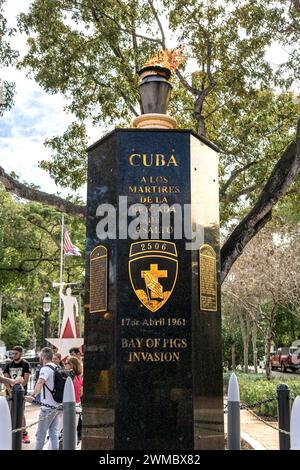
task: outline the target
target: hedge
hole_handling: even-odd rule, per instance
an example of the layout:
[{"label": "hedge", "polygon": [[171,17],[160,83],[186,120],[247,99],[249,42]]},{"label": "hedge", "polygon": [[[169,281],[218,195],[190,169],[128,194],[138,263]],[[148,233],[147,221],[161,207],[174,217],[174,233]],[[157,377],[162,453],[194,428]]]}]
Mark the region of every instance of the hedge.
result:
[{"label": "hedge", "polygon": [[[276,377],[269,380],[262,374],[253,374],[237,373],[237,375],[240,391],[240,402],[249,405],[271,398],[276,398],[277,395],[276,390],[278,384],[285,383],[289,386],[291,398],[293,398],[300,394],[300,377],[295,376],[287,379],[286,378],[282,379]],[[263,404],[254,408],[253,411],[262,416],[277,417],[277,400],[271,401],[273,402]],[[227,394],[229,378],[231,374],[227,372],[224,376],[224,393]]]}]

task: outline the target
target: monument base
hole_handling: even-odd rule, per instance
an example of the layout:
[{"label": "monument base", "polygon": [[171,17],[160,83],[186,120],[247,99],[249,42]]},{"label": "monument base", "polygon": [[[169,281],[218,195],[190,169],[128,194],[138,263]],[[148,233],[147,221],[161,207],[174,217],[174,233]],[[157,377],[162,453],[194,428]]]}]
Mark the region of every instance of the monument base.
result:
[{"label": "monument base", "polygon": [[[154,128],[138,128],[113,131],[88,149],[87,245],[86,252],[85,344],[82,448],[104,450],[174,450],[224,449],[223,414],[223,388],[221,342],[221,324],[218,159],[216,148],[189,130]],[[163,206],[158,227],[148,227],[136,238],[122,235],[120,228],[128,227],[134,220],[129,210],[134,204],[150,211],[155,204]],[[104,215],[108,203],[117,210],[118,238],[101,239],[101,224],[106,224]],[[135,119],[134,125],[161,126],[175,123],[169,116],[147,114]],[[197,235],[198,244],[189,248],[191,230]],[[181,235],[174,230],[176,220],[176,228],[181,228]],[[126,207],[122,206],[125,197]]]},{"label": "monument base", "polygon": [[165,114],[154,113],[144,114],[135,118],[132,122],[133,128],[142,128],[144,129],[149,128],[172,129],[177,128],[177,120],[172,117]]}]

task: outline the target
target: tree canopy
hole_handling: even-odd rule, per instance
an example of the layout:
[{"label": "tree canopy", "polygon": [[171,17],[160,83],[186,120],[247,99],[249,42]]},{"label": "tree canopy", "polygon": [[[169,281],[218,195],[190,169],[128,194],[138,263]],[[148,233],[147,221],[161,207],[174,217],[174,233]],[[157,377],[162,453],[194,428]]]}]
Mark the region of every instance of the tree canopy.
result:
[{"label": "tree canopy", "polygon": [[[18,66],[24,69],[49,93],[62,93],[68,101],[67,110],[74,115],[74,122],[59,136],[49,136],[46,143],[54,151],[52,160],[40,162],[58,184],[76,190],[85,182],[85,150],[89,125],[98,126],[109,125],[128,126],[133,116],[139,114],[138,77],[137,72],[150,56],[162,48],[183,46],[189,62],[173,75],[173,92],[169,112],[176,117],[180,126],[190,128],[217,144],[220,149],[220,192],[222,224],[229,236],[222,250],[222,276],[223,280],[248,242],[271,218],[274,205],[285,196],[283,204],[295,206],[299,201],[299,180],[297,176],[300,163],[298,118],[300,113],[300,104],[295,90],[299,76],[299,48],[300,10],[299,1],[273,0],[225,0],[221,1],[163,0],[156,2],[150,0],[33,0],[28,12],[21,14],[18,21],[19,29],[27,35],[28,52],[18,60]],[[16,191],[24,191],[29,199],[51,203],[60,210],[77,211],[74,207],[19,186]],[[278,64],[271,63],[268,52],[276,46],[279,54],[286,48],[286,56],[278,58]],[[7,190],[15,191],[14,182],[2,171],[0,178]],[[81,206],[77,214],[84,212]]]},{"label": "tree canopy", "polygon": [[[59,281],[61,222],[61,214],[54,208],[37,203],[29,203],[16,199],[1,188],[0,193],[0,295],[2,299],[2,314],[3,324],[1,336],[10,338],[14,328],[19,331],[20,321],[15,318],[22,311],[27,320],[24,324],[24,333],[28,342],[30,332],[34,329],[40,339],[41,333],[42,307],[42,300],[46,292],[51,294],[52,302],[52,310],[51,323],[55,332],[57,324],[58,296],[58,290],[52,287],[52,281]],[[66,257],[63,281],[68,282],[82,282],[84,278],[84,251],[85,247],[83,223],[71,217],[65,217],[65,223],[71,235],[73,243],[80,248],[83,257]]]}]

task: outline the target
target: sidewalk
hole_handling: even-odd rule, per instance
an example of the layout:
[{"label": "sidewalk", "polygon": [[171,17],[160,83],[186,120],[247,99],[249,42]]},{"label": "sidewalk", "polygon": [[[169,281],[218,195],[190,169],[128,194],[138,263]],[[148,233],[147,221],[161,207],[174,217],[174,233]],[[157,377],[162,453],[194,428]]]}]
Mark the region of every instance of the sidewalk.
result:
[{"label": "sidewalk", "polygon": [[[38,421],[39,411],[40,413],[40,407],[38,406],[34,406],[28,403],[25,403],[25,410],[26,424],[27,426],[33,423]],[[36,425],[29,428],[27,429],[30,441],[30,444],[22,444],[22,450],[34,450],[35,446],[35,440],[36,440],[35,436],[37,428],[37,423]]]},{"label": "sidewalk", "polygon": [[[35,406],[31,404],[27,403],[25,403],[25,410],[26,424],[27,426],[34,423],[37,423],[40,411],[40,406]],[[35,448],[37,425],[37,424],[34,425],[27,429],[30,441],[30,443],[28,444],[22,444],[22,450],[34,450]],[[48,450],[48,442],[46,442],[46,443],[43,450]],[[77,447],[77,450],[80,450],[81,446],[81,441]]]},{"label": "sidewalk", "polygon": [[[241,437],[246,441],[256,450],[279,450],[279,435],[278,431],[265,424],[254,416],[247,410],[241,410],[240,417],[241,415]],[[25,409],[27,426],[28,425],[37,421],[40,409],[38,406],[33,406],[27,403]],[[28,428],[28,432],[30,440],[30,444],[22,444],[22,450],[33,450],[35,446],[35,437],[37,425]],[[227,432],[227,413],[224,417],[225,432]],[[277,424],[271,422],[272,425]],[[48,444],[44,447],[47,448]]]},{"label": "sidewalk", "polygon": [[[246,441],[256,450],[279,450],[279,435],[278,431],[265,424],[254,416],[247,410],[241,410],[240,414],[241,418],[241,437]],[[28,425],[38,421],[39,411],[40,413],[40,407],[26,403],[25,408],[26,424]],[[37,428],[37,425],[28,428],[28,432],[30,440],[30,444],[22,444],[22,450],[33,450],[35,447],[35,436]],[[227,414],[224,414],[224,420],[225,432],[227,432]],[[277,424],[271,422],[272,425]],[[44,447],[47,448],[48,444]]]},{"label": "sidewalk", "polygon": [[[241,410],[240,414],[241,418],[241,437],[246,441],[256,450],[279,450],[279,432],[261,421],[246,410]],[[227,432],[227,414],[224,414],[224,420],[225,432]],[[270,424],[278,426],[276,422],[270,422]]]}]

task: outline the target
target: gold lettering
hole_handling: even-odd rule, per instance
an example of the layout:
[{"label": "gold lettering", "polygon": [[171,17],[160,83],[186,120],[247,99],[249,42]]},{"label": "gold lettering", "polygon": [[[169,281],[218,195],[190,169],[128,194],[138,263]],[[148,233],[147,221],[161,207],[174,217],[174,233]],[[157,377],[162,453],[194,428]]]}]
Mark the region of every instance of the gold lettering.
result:
[{"label": "gold lettering", "polygon": [[148,154],[143,154],[143,165],[147,167],[148,166],[152,166],[153,156],[153,154],[150,154],[150,160],[147,155]]},{"label": "gold lettering", "polygon": [[140,154],[133,154],[129,156],[129,162],[131,166],[139,166],[139,163],[136,163],[135,165],[134,160],[135,157],[139,160],[141,156]]},{"label": "gold lettering", "polygon": [[153,353],[140,351],[141,352],[130,352],[128,358],[128,362],[178,362],[180,359],[180,352],[157,352]]},{"label": "gold lettering", "polygon": [[156,154],[156,166],[164,166],[166,165],[165,156],[162,154]]},{"label": "gold lettering", "polygon": [[175,166],[178,166],[177,162],[174,155],[171,155],[171,156],[168,162],[167,166],[170,166],[171,164]]},{"label": "gold lettering", "polygon": [[[154,166],[162,167],[163,166],[179,166],[173,153],[170,157],[167,157],[163,154],[158,154],[160,153],[155,154],[151,153],[149,154],[145,153],[141,154],[134,153],[129,156],[129,164],[136,167],[142,165],[147,167]],[[150,183],[154,182],[159,183],[167,183],[168,181],[167,177],[162,176],[154,177],[150,176],[149,181]],[[142,183],[146,183],[147,181],[146,177],[142,177],[140,181]]]}]

